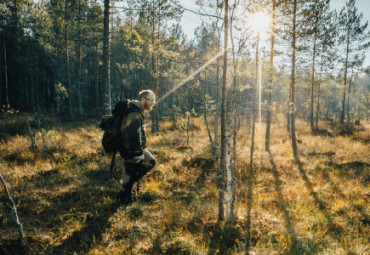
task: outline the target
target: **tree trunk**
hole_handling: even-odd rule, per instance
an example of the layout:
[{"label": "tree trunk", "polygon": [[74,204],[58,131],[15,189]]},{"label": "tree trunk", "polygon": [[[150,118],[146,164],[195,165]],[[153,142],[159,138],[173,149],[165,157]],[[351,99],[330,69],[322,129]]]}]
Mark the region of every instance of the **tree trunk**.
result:
[{"label": "tree trunk", "polygon": [[232,169],[231,148],[232,127],[232,116],[228,116],[228,125],[227,146],[227,158],[226,177],[226,181],[227,179],[226,186],[226,224],[231,225],[234,221],[234,217],[233,206],[235,197],[233,194],[233,186],[234,178]]},{"label": "tree trunk", "polygon": [[347,123],[350,124],[350,99],[352,86],[353,72],[353,67],[352,65],[351,75],[348,88],[347,103]]},{"label": "tree trunk", "polygon": [[319,129],[318,124],[319,115],[320,105],[320,100],[321,84],[321,73],[320,76],[318,87],[317,105],[316,112],[316,130],[318,130]]},{"label": "tree trunk", "polygon": [[315,66],[316,48],[316,32],[315,30],[314,38],[312,62],[312,71],[311,90],[311,103],[310,119],[311,133],[315,132],[314,131],[314,92],[315,74]]},{"label": "tree trunk", "polygon": [[[157,38],[157,45],[158,45],[156,57],[156,64],[155,68],[156,74],[156,93],[157,97],[159,97],[160,89],[160,49],[159,44],[160,46],[160,40],[161,12],[160,13],[161,8],[161,4],[159,4],[158,11]],[[156,106],[155,130],[158,132],[159,130],[159,116],[160,112],[159,105],[158,103]]]},{"label": "tree trunk", "polygon": [[[152,55],[152,69],[151,82],[153,91],[157,92],[156,89],[156,77],[155,77],[157,73],[156,68],[155,53],[153,50]],[[154,49],[155,39],[155,11],[154,0],[152,3],[152,20],[153,18],[152,25],[152,46]],[[157,109],[155,109],[152,112],[151,117],[152,115],[152,125],[151,132],[154,133],[158,131],[156,128],[156,121],[157,113]],[[158,103],[155,107],[156,108],[157,108]]]},{"label": "tree trunk", "polygon": [[340,121],[341,124],[344,124],[345,112],[345,102],[347,86],[347,72],[348,64],[349,46],[349,32],[347,36],[346,51],[345,65],[344,76],[344,88],[342,104],[342,111]]},{"label": "tree trunk", "polygon": [[219,58],[217,58],[216,82],[217,86],[216,91],[216,111],[214,117],[214,154],[217,159],[219,158],[218,148],[219,146],[219,134],[218,136],[219,130],[219,102],[220,89],[219,78]]},{"label": "tree trunk", "polygon": [[189,141],[190,135],[189,137],[190,123],[190,112],[187,117],[187,146],[189,146]]},{"label": "tree trunk", "polygon": [[[232,103],[231,111],[231,115],[228,122],[229,124],[228,147],[228,162],[227,171],[226,204],[227,202],[226,213],[227,217],[226,222],[228,224],[232,224],[235,218],[234,213],[235,189],[234,180],[236,153],[235,149],[236,145],[236,137],[237,133],[236,128],[236,82],[237,84],[236,74],[238,62],[237,62],[234,42],[233,33],[233,19],[234,11],[236,7],[236,3],[234,3],[233,10],[231,15],[230,26],[230,34],[232,49],[233,73],[232,93],[231,98],[231,105]],[[231,138],[233,142],[233,150],[231,155]]]},{"label": "tree trunk", "polygon": [[298,154],[297,141],[296,137],[295,122],[295,113],[296,109],[295,104],[295,73],[296,51],[296,18],[297,4],[297,0],[294,0],[293,9],[293,24],[292,37],[293,35],[292,42],[292,56],[291,77],[291,81],[290,88],[291,92],[290,105],[291,127],[291,134],[293,153],[296,163],[300,163],[300,160]]},{"label": "tree trunk", "polygon": [[272,96],[272,92],[273,72],[274,48],[275,32],[275,23],[274,25],[275,17],[275,0],[273,0],[272,3],[272,18],[271,22],[272,24],[271,31],[270,52],[269,74],[268,97],[266,123],[265,149],[267,151],[271,150],[270,149],[270,142],[271,126]]},{"label": "tree trunk", "polygon": [[96,108],[100,107],[99,106],[99,68],[98,51],[98,44],[97,42],[95,51],[96,53],[96,60],[95,58],[96,64],[95,62],[96,70],[96,78],[95,82],[96,98]]},{"label": "tree trunk", "polygon": [[103,46],[103,81],[105,93],[103,103],[104,101],[104,108],[105,114],[111,114],[112,108],[111,97],[110,76],[110,59],[109,54],[110,56],[109,50],[110,52],[109,45],[109,41],[110,27],[109,29],[110,21],[109,23],[110,17],[110,0],[104,0],[104,25]]},{"label": "tree trunk", "polygon": [[7,63],[6,48],[6,44],[5,40],[3,41],[4,47],[4,57],[5,77],[6,94],[6,104],[8,108],[10,104],[9,101],[9,95],[8,78]]},{"label": "tree trunk", "polygon": [[227,171],[227,136],[226,132],[227,118],[226,95],[226,89],[227,67],[228,31],[228,0],[225,0],[224,4],[225,8],[224,17],[224,58],[222,87],[222,91],[221,116],[221,164],[218,175],[219,181],[219,207],[218,220],[221,221],[225,220],[224,209],[224,200],[225,178],[225,174]]},{"label": "tree trunk", "polygon": [[82,93],[81,89],[82,85],[82,78],[81,80],[82,72],[82,63],[81,48],[82,50],[81,37],[82,34],[81,29],[81,0],[79,0],[78,5],[78,39],[77,54],[78,66],[77,75],[78,93],[77,91],[79,110],[79,115],[81,116],[84,114],[82,102]]},{"label": "tree trunk", "polygon": [[73,115],[72,96],[73,95],[72,88],[71,79],[70,68],[69,49],[69,44],[68,17],[68,0],[65,0],[65,11],[64,15],[65,29],[65,33],[64,37],[65,43],[65,56],[66,64],[65,62],[67,78],[66,81],[66,85],[68,93],[68,103],[70,116],[73,120]]},{"label": "tree trunk", "polygon": [[[204,120],[206,125],[207,131],[209,138],[212,149],[214,149],[214,146],[211,133],[210,131],[208,122],[207,117],[207,110],[208,112],[207,105],[207,95],[206,97],[207,93],[206,86],[204,86],[204,103],[203,101],[204,105]],[[205,80],[207,80],[207,77],[205,73]]]},{"label": "tree trunk", "polygon": [[259,31],[257,36],[256,53],[256,60],[255,58],[256,64],[256,72],[255,83],[253,91],[253,95],[252,118],[252,133],[250,157],[250,169],[253,169],[254,145],[255,147],[255,127],[257,115],[256,112],[257,90],[258,78],[259,74],[258,70],[259,64],[259,50],[260,36]]}]

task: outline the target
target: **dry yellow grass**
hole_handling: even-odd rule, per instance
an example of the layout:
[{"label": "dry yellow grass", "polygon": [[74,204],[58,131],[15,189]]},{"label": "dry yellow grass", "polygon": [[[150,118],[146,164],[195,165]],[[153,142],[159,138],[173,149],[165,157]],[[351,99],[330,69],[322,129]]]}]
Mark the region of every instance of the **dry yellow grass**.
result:
[{"label": "dry yellow grass", "polygon": [[[232,254],[244,254],[248,248],[252,254],[365,254],[370,252],[369,239],[370,233],[368,200],[370,195],[368,129],[350,136],[312,136],[306,122],[297,121],[298,148],[303,165],[300,169],[293,161],[291,145],[284,124],[273,124],[271,146],[275,169],[271,166],[269,156],[264,150],[264,125],[257,125],[255,160],[256,165],[251,188],[248,174],[250,147],[250,138],[244,120],[237,144],[236,196],[235,207],[237,219],[233,228],[229,229],[217,223],[218,207],[218,195],[215,165],[210,163],[197,165],[210,157],[209,141],[202,118],[191,120],[197,128],[190,131],[189,144],[184,130],[170,130],[171,123],[163,123],[160,134],[148,134],[148,146],[158,158],[158,166],[140,182],[140,189],[133,204],[127,207],[120,207],[116,199],[120,188],[116,172],[113,179],[109,172],[110,157],[104,155],[100,143],[101,132],[92,121],[36,133],[37,151],[31,151],[29,137],[22,135],[8,137],[7,142],[0,142],[0,165],[13,195],[17,202],[20,218],[25,227],[28,243],[27,247],[20,248],[16,240],[18,231],[7,217],[8,208],[5,195],[0,187],[0,253],[11,254],[213,254],[223,251]],[[117,158],[117,170],[123,170],[122,160]],[[248,193],[252,191],[252,203],[248,203]],[[247,224],[249,209],[251,224]],[[248,247],[248,232],[251,243]]]}]

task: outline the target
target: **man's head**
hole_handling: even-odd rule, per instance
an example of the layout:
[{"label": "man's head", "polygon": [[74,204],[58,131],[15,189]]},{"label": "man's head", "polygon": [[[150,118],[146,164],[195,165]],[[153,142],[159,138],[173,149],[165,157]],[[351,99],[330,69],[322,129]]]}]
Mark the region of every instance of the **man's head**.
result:
[{"label": "man's head", "polygon": [[155,100],[155,95],[153,91],[148,89],[149,90],[143,90],[139,92],[139,101],[144,112],[148,112],[151,111],[156,101]]}]

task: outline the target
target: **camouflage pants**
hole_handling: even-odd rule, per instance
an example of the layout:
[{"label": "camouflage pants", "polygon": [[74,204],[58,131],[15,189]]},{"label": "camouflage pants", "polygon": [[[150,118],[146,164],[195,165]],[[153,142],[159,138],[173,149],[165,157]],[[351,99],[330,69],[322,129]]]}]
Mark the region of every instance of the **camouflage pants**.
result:
[{"label": "camouflage pants", "polygon": [[152,154],[147,150],[145,148],[143,156],[143,158],[137,162],[133,162],[129,160],[125,160],[125,174],[124,172],[121,178],[122,190],[121,195],[127,197],[131,199],[131,194],[132,188],[135,182],[139,181],[143,176],[152,169],[153,169],[156,164],[156,160]]}]

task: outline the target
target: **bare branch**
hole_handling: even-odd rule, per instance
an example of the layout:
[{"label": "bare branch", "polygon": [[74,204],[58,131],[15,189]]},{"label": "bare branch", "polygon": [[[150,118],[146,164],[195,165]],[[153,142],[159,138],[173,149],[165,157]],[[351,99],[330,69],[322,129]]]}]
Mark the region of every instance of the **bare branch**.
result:
[{"label": "bare branch", "polygon": [[15,203],[10,194],[9,190],[5,181],[2,175],[3,174],[0,174],[0,178],[3,184],[5,193],[6,193],[12,205],[12,212],[13,218],[17,225],[18,225],[20,238],[21,240],[21,244],[24,246],[26,244],[25,240],[25,236],[23,227],[22,223],[19,220],[19,218],[17,214],[17,209]]}]

